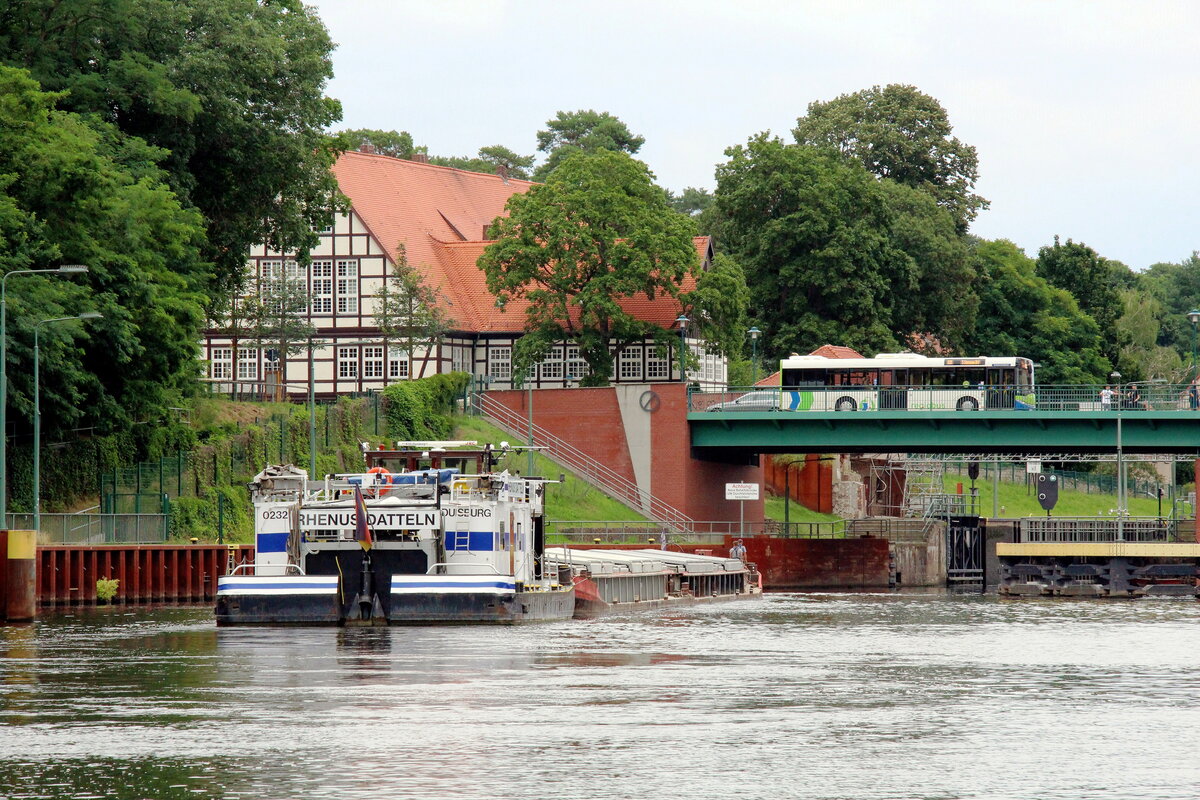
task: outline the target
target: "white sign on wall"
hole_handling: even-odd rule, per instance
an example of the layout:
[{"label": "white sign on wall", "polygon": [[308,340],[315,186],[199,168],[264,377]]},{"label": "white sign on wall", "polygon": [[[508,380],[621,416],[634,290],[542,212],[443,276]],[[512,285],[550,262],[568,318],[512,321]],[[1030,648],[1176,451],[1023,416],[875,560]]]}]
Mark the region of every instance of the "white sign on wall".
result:
[{"label": "white sign on wall", "polygon": [[756,483],[725,483],[725,500],[759,500],[760,486]]},{"label": "white sign on wall", "polygon": [[1026,462],[1026,468],[1027,474],[1037,474],[1042,472],[1042,461],[1034,459]]}]

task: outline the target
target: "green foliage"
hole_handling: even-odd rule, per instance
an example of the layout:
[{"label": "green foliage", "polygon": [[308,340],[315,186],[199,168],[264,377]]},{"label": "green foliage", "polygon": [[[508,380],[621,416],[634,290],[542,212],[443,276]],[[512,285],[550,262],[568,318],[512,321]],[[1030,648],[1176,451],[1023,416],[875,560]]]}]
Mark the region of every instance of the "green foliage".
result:
[{"label": "green foliage", "polygon": [[893,325],[895,303],[916,289],[917,279],[912,259],[894,244],[891,232],[892,217],[887,196],[877,180],[859,166],[814,148],[792,145],[760,133],[746,144],[725,150],[729,160],[718,166],[716,200],[717,225],[715,233],[746,271],[755,323],[768,332],[761,349],[770,360],[794,352],[808,352],[825,343],[845,344],[867,353],[897,348]]},{"label": "green foliage", "polygon": [[429,158],[430,163],[478,172],[493,173],[501,166],[505,168],[509,177],[524,180],[529,180],[535,156],[522,156],[501,145],[481,147],[475,157],[453,157],[433,156]]},{"label": "green foliage", "polygon": [[120,583],[119,579],[99,578],[96,582],[96,597],[102,603],[110,603],[116,596]]},{"label": "green foliage", "polygon": [[701,214],[712,206],[714,199],[713,195],[706,189],[693,187],[686,187],[678,196],[667,189],[668,202],[676,211],[691,216],[697,216]]},{"label": "green foliage", "polygon": [[1129,379],[1143,377],[1135,373],[1136,364],[1119,364],[1120,351],[1130,343],[1126,331],[1116,324],[1124,311],[1120,293],[1120,273],[1130,273],[1124,265],[1104,259],[1088,246],[1068,240],[1064,245],[1056,235],[1053,245],[1040,248],[1036,264],[1038,274],[1047,280],[1050,285],[1066,290],[1074,296],[1081,310],[1091,316],[1101,331],[1100,346],[1105,357],[1111,364],[1119,366]]},{"label": "green foliage", "polygon": [[891,84],[840,96],[831,101],[810,103],[807,115],[799,118],[793,132],[797,143],[831,148],[843,156],[856,161],[873,174],[925,192],[950,213],[960,233],[964,233],[980,209],[988,207],[988,201],[971,192],[978,177],[978,161],[975,149],[950,135],[952,130],[946,111],[937,100],[910,85]]},{"label": "green foliage", "polygon": [[[318,240],[311,228],[327,221],[339,195],[329,169],[335,154],[335,142],[324,130],[341,116],[340,104],[321,94],[332,73],[330,55],[333,45],[315,10],[296,0],[72,0],[28,0],[5,4],[0,16],[0,63],[24,67],[50,91],[67,90],[60,107],[115,126],[108,135],[111,149],[130,155],[117,159],[133,166],[134,157],[149,170],[160,159],[182,204],[202,214],[204,260],[215,265],[212,287],[227,288],[238,285],[249,245],[265,241],[272,249],[305,251]],[[125,222],[136,223],[142,216],[116,206],[104,209],[122,221],[113,232],[124,233]],[[193,241],[191,233],[159,243],[166,252]],[[83,218],[104,207],[75,203],[71,211]],[[65,255],[91,265],[95,259]]]},{"label": "green foliage", "polygon": [[366,144],[380,154],[403,159],[410,159],[415,152],[423,152],[424,148],[415,148],[412,135],[406,131],[388,131],[373,129],[348,129],[337,133],[339,146],[345,150],[357,150]]},{"label": "green foliage", "polygon": [[78,426],[109,433],[162,419],[192,385],[208,268],[200,259],[201,232],[199,215],[181,208],[153,161],[163,155],[133,140],[122,140],[110,126],[52,109],[57,96],[45,93],[22,71],[0,67],[0,165],[0,271],[47,267],[65,263],[87,264],[91,272],[73,277],[20,276],[8,281],[8,364],[10,410],[25,431],[32,416],[32,344],[34,325],[41,320],[98,310],[104,319],[87,323],[44,325],[41,334],[41,398],[44,432],[52,438]]},{"label": "green foliage", "polygon": [[277,265],[275,274],[265,274],[254,280],[255,291],[240,303],[241,336],[259,349],[277,348],[281,361],[305,351],[305,340],[313,336],[316,330],[303,314],[309,303],[307,284],[306,280],[289,278],[282,273],[282,265]]},{"label": "green foliage", "polygon": [[1071,293],[1052,286],[1036,272],[1035,263],[1009,241],[978,241],[973,256],[980,278],[980,310],[977,325],[966,341],[965,348],[973,353],[1022,355],[1038,362],[1037,382],[1044,384],[1102,384],[1111,368],[1101,349],[1101,332],[1092,318],[1081,311]]},{"label": "green foliage", "polygon": [[[180,498],[171,503],[170,535],[174,539],[189,539],[193,537],[212,542],[222,538],[227,543],[248,543],[253,541],[254,531],[254,517],[253,506],[244,484],[205,488],[199,496]],[[223,529],[223,537],[218,536]]]},{"label": "green foliage", "polygon": [[519,297],[528,301],[524,335],[517,345],[513,363],[519,372],[525,372],[559,341],[576,342],[590,370],[584,385],[606,385],[611,375],[613,356],[610,341],[618,352],[626,345],[652,337],[666,342],[671,333],[629,314],[620,302],[641,295],[653,298],[661,294],[678,297],[683,278],[698,267],[690,221],[671,210],[647,167],[626,154],[604,150],[589,154],[577,153],[564,160],[545,183],[511,197],[506,206],[509,214],[496,220],[489,232],[497,241],[486,249],[478,264],[486,275],[488,289],[503,303]]},{"label": "green foliage", "polygon": [[417,380],[393,383],[384,390],[385,409],[388,438],[395,440],[418,440],[445,439],[449,437],[453,428],[452,416],[457,400],[463,396],[470,376],[466,373],[448,373]]},{"label": "green foliage", "polygon": [[538,151],[548,154],[547,160],[534,171],[534,180],[543,181],[568,157],[576,153],[594,153],[600,151],[622,152],[631,155],[636,154],[644,143],[644,137],[634,135],[621,120],[607,112],[597,112],[593,110],[580,110],[573,112],[558,111],[554,119],[546,121],[547,129],[537,132]]},{"label": "green foliage", "polygon": [[695,289],[681,296],[685,314],[692,320],[691,331],[693,336],[700,336],[725,355],[735,357],[742,353],[747,327],[747,312],[750,296],[744,271],[734,259],[725,254],[716,254],[710,268],[697,276]]}]

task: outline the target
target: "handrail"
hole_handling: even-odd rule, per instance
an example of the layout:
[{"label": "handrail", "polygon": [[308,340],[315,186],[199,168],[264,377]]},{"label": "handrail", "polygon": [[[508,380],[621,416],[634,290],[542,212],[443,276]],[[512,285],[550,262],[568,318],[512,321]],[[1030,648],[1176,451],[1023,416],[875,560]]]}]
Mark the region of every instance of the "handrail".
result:
[{"label": "handrail", "polygon": [[878,385],[731,387],[724,391],[689,391],[689,411],[750,412],[807,412],[948,411],[973,412],[981,410],[1019,412],[1031,410],[1088,413],[1168,411],[1200,412],[1200,385],[1194,391],[1191,384],[1113,384],[1108,394],[1104,385],[1077,384],[1024,386],[1004,385]]},{"label": "handrail", "polygon": [[[532,427],[534,444],[606,494],[622,502],[632,505],[655,519],[687,532],[691,527],[692,520],[678,509],[642,489],[633,482],[535,423]],[[474,398],[478,409],[501,428],[516,436],[527,436],[530,430],[529,421],[516,412],[483,393],[475,393]]]}]

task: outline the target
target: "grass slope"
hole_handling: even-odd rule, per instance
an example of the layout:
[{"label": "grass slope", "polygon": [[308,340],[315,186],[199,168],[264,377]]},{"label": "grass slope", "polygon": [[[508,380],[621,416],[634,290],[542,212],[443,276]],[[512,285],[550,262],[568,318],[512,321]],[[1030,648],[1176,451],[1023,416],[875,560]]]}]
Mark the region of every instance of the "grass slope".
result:
[{"label": "grass slope", "polygon": [[[1117,506],[1116,496],[1111,494],[1090,494],[1074,490],[1062,490],[1059,494],[1059,500],[1052,512],[1053,516],[1067,517],[1080,516],[1088,517],[1109,515]],[[1038,503],[1036,492],[1032,484],[1000,482],[999,487],[999,511],[1002,518],[1042,516],[1046,513]],[[1128,503],[1130,515],[1152,517],[1158,514],[1158,501],[1153,499],[1129,497]],[[979,512],[986,517],[991,517],[993,512],[992,482],[981,480],[976,482],[979,493]],[[946,475],[944,481],[947,492],[954,493],[961,481],[964,494],[969,494],[970,480],[957,475]],[[1167,516],[1170,512],[1170,501],[1164,497],[1163,514]]]},{"label": "grass slope", "polygon": [[[565,474],[563,483],[548,486],[546,497],[546,517],[557,522],[584,521],[621,521],[646,520],[645,516],[631,508],[609,497],[558,464],[538,453],[534,457],[534,474],[553,479]],[[511,435],[477,417],[455,417],[455,438],[495,444],[505,440],[515,444],[523,444]],[[528,474],[528,453],[511,453],[500,461],[498,468]]]}]

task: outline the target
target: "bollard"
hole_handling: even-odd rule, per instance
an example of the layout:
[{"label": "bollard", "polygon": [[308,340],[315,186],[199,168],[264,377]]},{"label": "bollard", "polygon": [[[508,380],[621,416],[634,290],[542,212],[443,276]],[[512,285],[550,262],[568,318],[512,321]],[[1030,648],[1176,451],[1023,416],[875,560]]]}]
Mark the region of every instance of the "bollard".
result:
[{"label": "bollard", "polygon": [[36,616],[36,531],[28,530],[8,530],[5,567],[6,577],[6,604],[5,615],[8,621],[30,621]]}]

